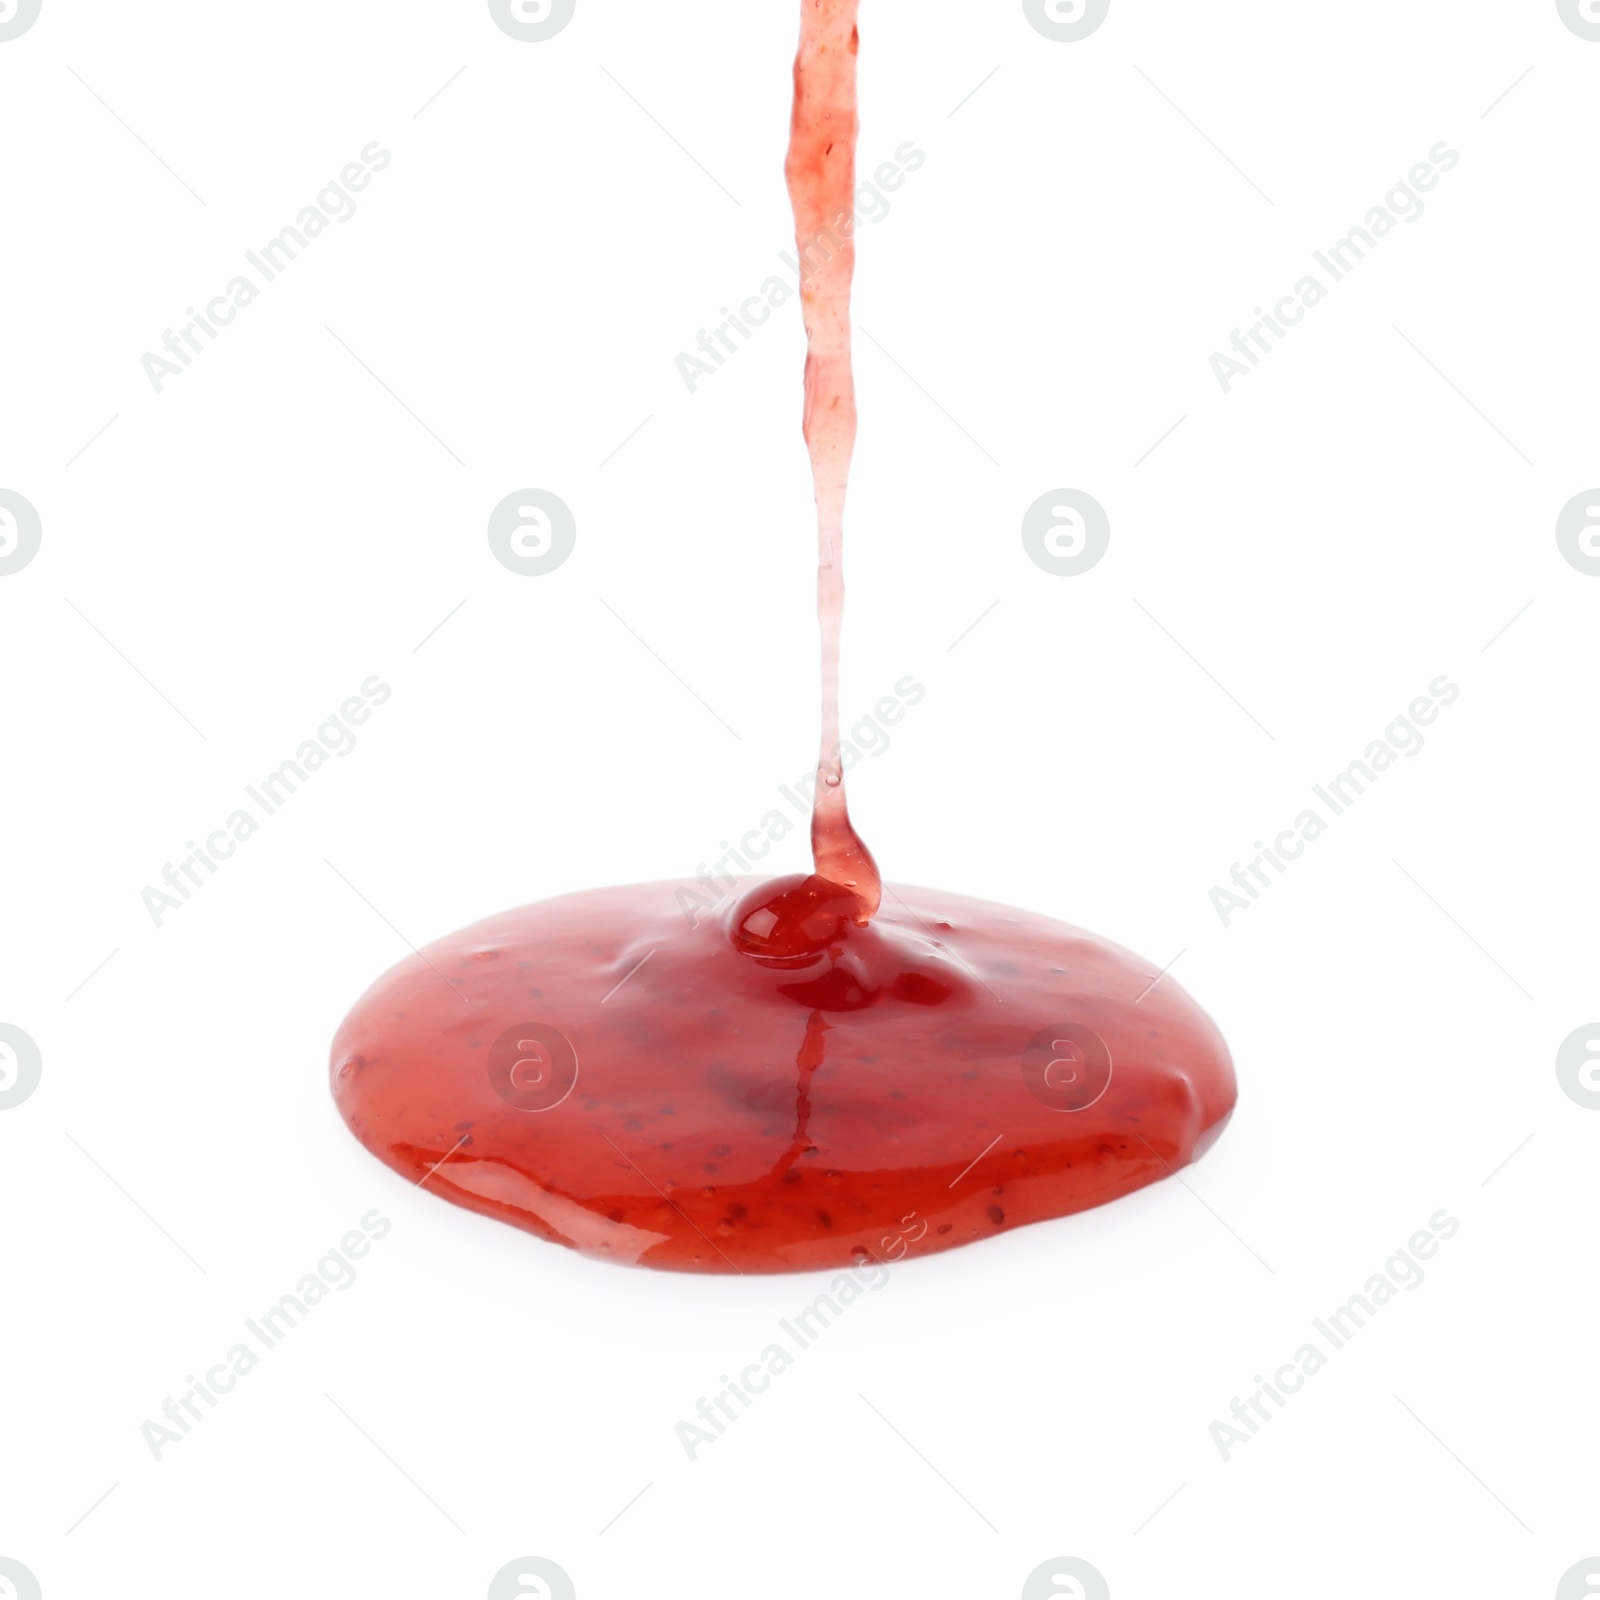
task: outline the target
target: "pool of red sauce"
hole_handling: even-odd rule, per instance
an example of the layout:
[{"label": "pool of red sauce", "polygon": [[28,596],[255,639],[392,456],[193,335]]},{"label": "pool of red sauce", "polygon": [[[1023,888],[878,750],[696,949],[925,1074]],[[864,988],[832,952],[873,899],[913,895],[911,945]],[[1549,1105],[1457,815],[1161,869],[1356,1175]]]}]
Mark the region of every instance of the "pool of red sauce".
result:
[{"label": "pool of red sauce", "polygon": [[1229,1053],[1215,1026],[1169,977],[1131,953],[1054,920],[942,892],[887,886],[849,818],[837,735],[843,510],[856,429],[849,318],[856,131],[857,0],[803,0],[788,177],[795,215],[808,343],[804,424],[818,506],[823,718],[809,876],[740,882],[720,912],[685,911],[672,883],[596,890],[506,912],[435,943],[379,978],[340,1027],[332,1048],[332,1092],[351,1131],[382,1161],[435,1195],[609,1261],[686,1271],[761,1273],[920,1256],[1104,1203],[1166,1176],[1199,1157],[1225,1126],[1237,1094]]},{"label": "pool of red sauce", "polygon": [[880,913],[862,928],[818,880],[788,880],[814,922],[790,942],[768,919],[772,885],[748,879],[738,902],[691,927],[670,883],[590,891],[497,915],[428,947],[378,980],[341,1027],[333,1047],[333,1091],[352,1132],[387,1164],[435,1194],[605,1260],[690,1271],[780,1272],[926,1254],[1104,1203],[1165,1176],[1199,1157],[1225,1125],[1236,1093],[1227,1047],[1202,1010],[1152,963],[1051,919],[941,892],[890,886]]}]

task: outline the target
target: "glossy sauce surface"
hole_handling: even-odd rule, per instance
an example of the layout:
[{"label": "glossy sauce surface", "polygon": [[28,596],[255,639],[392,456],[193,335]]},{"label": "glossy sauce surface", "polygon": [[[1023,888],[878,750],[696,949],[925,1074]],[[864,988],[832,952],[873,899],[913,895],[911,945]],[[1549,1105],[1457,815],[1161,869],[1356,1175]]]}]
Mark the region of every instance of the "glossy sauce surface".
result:
[{"label": "glossy sauce surface", "polygon": [[824,884],[816,901],[821,946],[793,938],[757,955],[737,942],[740,917],[766,924],[772,886],[750,880],[740,904],[691,928],[667,884],[597,890],[505,913],[440,941],[382,977],[342,1026],[333,1046],[333,1091],[350,1128],[381,1159],[431,1192],[609,1261],[693,1271],[777,1272],[925,1254],[1103,1203],[1178,1170],[1209,1147],[1234,1105],[1234,1077],[1226,1048],[1207,1016],[1153,964],[1053,920],[930,890],[895,888],[869,927],[856,926]]},{"label": "glossy sauce surface", "polygon": [[744,884],[721,914],[687,916],[672,883],[597,890],[507,912],[437,942],[379,979],[340,1027],[331,1055],[333,1094],[351,1130],[379,1159],[432,1192],[561,1244],[616,1262],[698,1272],[783,1272],[927,1254],[1109,1201],[1173,1172],[1202,1154],[1231,1115],[1236,1087],[1227,1048],[1207,1016],[1150,962],[1053,920],[936,891],[887,887],[848,815],[838,733],[843,517],[856,422],[849,321],[856,130],[857,0],[804,0],[788,167],[808,342],[804,423],[818,507],[822,714],[810,875]]}]

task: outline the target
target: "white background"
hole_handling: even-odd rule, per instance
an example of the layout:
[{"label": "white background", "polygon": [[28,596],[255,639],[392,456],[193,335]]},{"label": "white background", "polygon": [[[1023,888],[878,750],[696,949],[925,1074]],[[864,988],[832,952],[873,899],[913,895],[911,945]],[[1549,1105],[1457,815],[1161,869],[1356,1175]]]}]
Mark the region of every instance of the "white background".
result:
[{"label": "white background", "polygon": [[[1,1120],[0,1546],[55,1599],[90,1594],[479,1596],[512,1557],[542,1554],[599,1596],[1014,1595],[1047,1557],[1091,1560],[1119,1600],[1155,1595],[1550,1594],[1595,1549],[1594,1176],[1600,1118],[1561,1093],[1554,1052],[1596,1014],[1594,626],[1600,586],[1557,552],[1557,512],[1596,480],[1594,110],[1600,58],[1554,7],[1130,3],[1081,44],[1046,41],[1018,6],[864,2],[862,166],[914,140],[928,158],[860,241],[860,443],[849,518],[846,719],[915,673],[928,696],[851,780],[855,816],[889,876],[1047,911],[1168,962],[1231,1040],[1242,1098],[1223,1142],[1180,1183],[897,1270],[692,1464],[672,1429],[823,1286],[810,1278],[701,1279],[600,1266],[412,1190],[353,1143],[327,1097],[326,1047],[344,1010],[405,949],[504,907],[604,882],[689,877],[808,767],[815,739],[814,529],[798,418],[803,339],[794,302],[692,397],[673,358],[771,273],[792,235],[782,176],[797,18],[793,0],[585,1],[559,38],[518,44],[477,4],[46,4],[37,25],[0,49],[4,316],[0,483],[39,508],[43,550],[0,587],[5,819],[0,1018],[38,1041],[43,1084]],[[394,1222],[349,1292],[334,1295],[158,1465],[139,1430],[373,1206]],[[374,139],[394,155],[349,222],[332,227],[158,397],[139,361]],[[333,761],[158,930],[139,896],[373,673],[394,688],[348,757]],[[1207,895],[1443,673],[1461,698],[1281,881],[1224,929]],[[1225,1464],[1207,1430],[1442,1207],[1461,1232],[1267,1428]],[[1460,166],[1228,397],[1207,360],[1444,139]],[[578,518],[576,553],[550,577],[514,577],[489,553],[488,512],[522,486],[558,493]],[[1022,550],[1024,510],[1058,486],[1094,494],[1112,518],[1111,552],[1085,577],[1049,577]]]}]

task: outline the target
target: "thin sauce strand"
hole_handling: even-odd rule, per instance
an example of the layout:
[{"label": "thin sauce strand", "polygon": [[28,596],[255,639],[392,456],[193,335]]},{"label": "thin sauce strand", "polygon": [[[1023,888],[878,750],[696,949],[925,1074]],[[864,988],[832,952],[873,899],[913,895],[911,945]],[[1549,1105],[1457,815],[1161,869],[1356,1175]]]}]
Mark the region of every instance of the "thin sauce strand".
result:
[{"label": "thin sauce strand", "polygon": [[793,121],[786,173],[794,215],[808,351],[805,373],[804,433],[812,465],[819,526],[818,614],[821,627],[822,724],[811,833],[816,875],[854,892],[858,903],[857,920],[864,925],[878,909],[882,890],[876,861],[849,821],[839,735],[839,645],[844,597],[842,558],[843,515],[857,424],[851,353],[850,296],[855,254],[852,240],[857,132],[857,0],[802,0],[801,43],[796,61]]}]

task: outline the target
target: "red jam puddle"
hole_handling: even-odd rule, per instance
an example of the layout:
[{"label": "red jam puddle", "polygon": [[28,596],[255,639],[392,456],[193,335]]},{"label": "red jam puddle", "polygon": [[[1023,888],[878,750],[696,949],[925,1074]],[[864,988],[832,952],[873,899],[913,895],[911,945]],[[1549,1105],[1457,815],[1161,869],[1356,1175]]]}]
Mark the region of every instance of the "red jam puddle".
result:
[{"label": "red jam puddle", "polygon": [[853,900],[817,879],[793,879],[777,898],[753,879],[735,908],[690,927],[669,884],[595,890],[504,913],[431,945],[381,978],[343,1024],[333,1045],[334,1096],[353,1133],[389,1166],[452,1201],[603,1259],[668,1269],[746,1273],[798,1270],[925,1254],[1107,1202],[1195,1161],[1223,1129],[1236,1097],[1230,1056],[1215,1026],[1172,980],[1127,951],[1046,918],[936,891],[892,888],[869,925],[852,921]]},{"label": "red jam puddle", "polygon": [[804,425],[818,501],[823,718],[809,876],[741,883],[739,898],[721,914],[690,919],[670,883],[590,891],[503,913],[437,942],[381,977],[342,1024],[332,1047],[333,1095],[351,1131],[387,1165],[454,1203],[603,1259],[666,1269],[750,1273],[804,1270],[927,1254],[1111,1201],[1194,1162],[1223,1130],[1237,1096],[1230,1054],[1214,1025],[1178,986],[1141,958],[1061,922],[941,892],[887,887],[848,817],[837,730],[843,510],[856,426],[849,323],[856,132],[857,0],[803,0],[788,177],[795,215],[808,343]]}]

